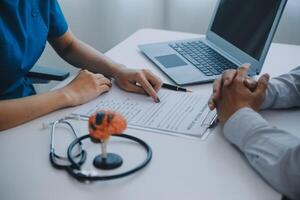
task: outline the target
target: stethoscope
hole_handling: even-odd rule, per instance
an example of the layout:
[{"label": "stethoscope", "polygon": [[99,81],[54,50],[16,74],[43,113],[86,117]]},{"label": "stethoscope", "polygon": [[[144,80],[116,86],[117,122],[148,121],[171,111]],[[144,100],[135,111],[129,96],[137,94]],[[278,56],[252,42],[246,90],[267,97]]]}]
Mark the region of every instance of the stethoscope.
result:
[{"label": "stethoscope", "polygon": [[[49,155],[50,161],[53,167],[57,169],[65,170],[73,177],[79,181],[92,181],[101,180],[99,181],[110,180],[120,178],[130,175],[142,169],[149,164],[152,158],[152,149],[147,143],[140,139],[136,137],[129,135],[125,134],[119,135],[114,135],[114,137],[118,137],[133,141],[137,143],[142,146],[145,150],[147,155],[145,159],[141,163],[135,167],[127,171],[120,173],[112,175],[103,176],[99,174],[99,173],[95,171],[91,171],[83,170],[81,166],[85,163],[87,156],[87,152],[83,148],[82,141],[91,137],[88,134],[78,137],[76,131],[72,125],[69,121],[70,119],[81,120],[85,120],[87,119],[82,119],[71,117],[67,117],[56,121],[50,124],[51,126],[52,124],[51,133],[50,151]],[[72,133],[74,139],[69,146],[67,152],[67,157],[58,155],[55,151],[55,138],[56,128],[58,124],[62,124],[67,125]],[[78,152],[74,153],[73,152],[76,147],[77,151]]]},{"label": "stethoscope", "polygon": [[[50,149],[50,153],[49,155],[52,166],[58,169],[66,169],[71,166],[70,165],[68,158],[68,157],[61,156],[56,153],[55,150],[55,143],[54,145],[55,137],[55,131],[57,124],[64,124],[68,126],[70,128],[71,132],[75,139],[78,138],[78,137],[75,130],[71,124],[71,123],[64,119],[62,119],[54,122],[53,122],[51,130],[51,136]],[[85,161],[87,157],[87,154],[85,150],[83,150],[82,145],[81,143],[78,143],[79,152],[73,157],[78,158],[79,158],[78,165],[82,165]],[[63,164],[59,162],[63,161],[67,164]]]}]

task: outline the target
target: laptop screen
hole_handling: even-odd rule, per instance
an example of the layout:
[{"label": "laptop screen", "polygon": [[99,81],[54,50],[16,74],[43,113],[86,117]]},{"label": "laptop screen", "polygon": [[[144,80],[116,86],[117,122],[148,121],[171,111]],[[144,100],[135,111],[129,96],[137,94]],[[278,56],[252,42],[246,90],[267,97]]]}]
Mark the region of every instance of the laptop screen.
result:
[{"label": "laptop screen", "polygon": [[260,59],[263,50],[271,29],[278,10],[282,1],[276,0],[221,0],[219,6],[217,10],[215,18],[211,28],[211,31],[221,37],[249,55],[258,60]]}]

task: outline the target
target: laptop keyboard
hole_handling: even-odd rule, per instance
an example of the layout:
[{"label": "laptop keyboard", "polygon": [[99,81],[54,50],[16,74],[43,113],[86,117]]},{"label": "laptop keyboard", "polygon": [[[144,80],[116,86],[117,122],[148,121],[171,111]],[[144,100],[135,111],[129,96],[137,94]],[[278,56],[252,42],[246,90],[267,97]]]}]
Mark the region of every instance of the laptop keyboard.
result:
[{"label": "laptop keyboard", "polygon": [[207,76],[210,76],[222,74],[224,70],[231,69],[236,69],[238,65],[236,65],[230,61],[201,41],[195,41],[191,42],[187,42],[173,43],[168,45],[172,48],[185,58]]}]

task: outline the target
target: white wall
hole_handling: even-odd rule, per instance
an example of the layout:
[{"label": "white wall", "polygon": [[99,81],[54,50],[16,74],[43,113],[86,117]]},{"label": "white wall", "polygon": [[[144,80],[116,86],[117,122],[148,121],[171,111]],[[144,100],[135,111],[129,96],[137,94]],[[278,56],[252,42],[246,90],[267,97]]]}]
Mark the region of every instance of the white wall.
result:
[{"label": "white wall", "polygon": [[[103,52],[108,50],[118,43],[123,40],[137,30],[143,28],[151,27],[156,28],[163,28],[164,0],[59,0],[61,7],[71,29],[77,37],[93,46],[95,48]],[[38,64],[44,66],[50,66],[69,67],[69,65],[61,59],[57,57],[56,53],[52,49],[48,44],[46,49]],[[74,71],[71,67],[69,70]]]},{"label": "white wall", "polygon": [[172,30],[176,30],[186,32],[200,33],[204,34],[206,31],[212,16],[216,4],[218,0],[165,0],[166,20],[165,24],[164,24],[166,28]]},{"label": "white wall", "polygon": [[[175,30],[198,33],[205,33],[209,24],[211,16],[218,0],[165,0],[168,2],[167,5],[168,14],[166,26],[168,29]],[[300,45],[300,0],[289,0],[287,4],[280,23],[274,40],[276,42],[285,43],[296,44]]]},{"label": "white wall", "polygon": [[300,1],[298,0],[288,0],[288,1],[280,23],[278,29],[277,33],[274,40],[277,42],[287,43],[300,45]]},{"label": "white wall", "polygon": [[[72,29],[77,36],[90,43],[102,50],[107,50],[131,34],[138,29],[146,27],[161,28],[186,32],[205,33],[217,1],[218,0],[60,0],[61,6]],[[275,40],[277,42],[300,44],[300,0],[289,0],[282,18]]]},{"label": "white wall", "polygon": [[138,29],[145,27],[151,27],[162,28],[163,10],[163,1],[159,0],[61,0],[61,5],[73,31],[77,36],[101,49],[107,50],[131,34]]},{"label": "white wall", "polygon": [[[71,28],[77,37],[90,44],[99,50],[105,52],[137,30],[141,28],[149,27],[154,28],[161,28],[179,31],[199,33],[205,33],[217,1],[218,0],[59,0],[64,13]],[[289,0],[281,21],[276,35],[274,41],[283,43],[300,44],[300,0]],[[47,57],[43,56],[39,63],[47,66],[51,65],[58,66],[68,66],[65,62],[61,61],[48,46],[46,50]]]}]

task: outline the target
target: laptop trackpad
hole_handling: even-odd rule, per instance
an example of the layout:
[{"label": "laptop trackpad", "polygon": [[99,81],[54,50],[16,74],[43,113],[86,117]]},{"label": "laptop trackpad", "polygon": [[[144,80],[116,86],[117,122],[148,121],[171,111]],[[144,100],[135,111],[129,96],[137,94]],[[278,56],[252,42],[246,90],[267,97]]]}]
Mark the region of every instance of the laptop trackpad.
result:
[{"label": "laptop trackpad", "polygon": [[171,55],[167,55],[155,57],[156,60],[162,65],[166,68],[170,68],[184,66],[188,64],[184,62],[180,57],[175,54],[169,54]]}]

